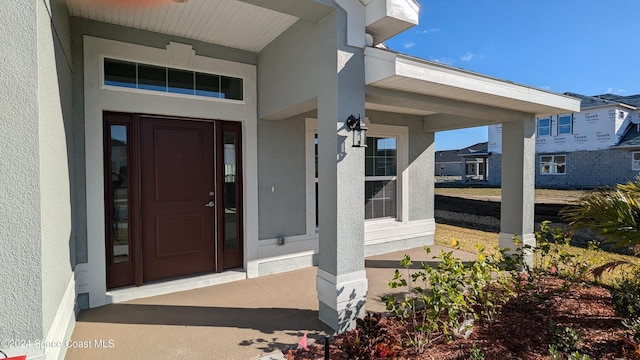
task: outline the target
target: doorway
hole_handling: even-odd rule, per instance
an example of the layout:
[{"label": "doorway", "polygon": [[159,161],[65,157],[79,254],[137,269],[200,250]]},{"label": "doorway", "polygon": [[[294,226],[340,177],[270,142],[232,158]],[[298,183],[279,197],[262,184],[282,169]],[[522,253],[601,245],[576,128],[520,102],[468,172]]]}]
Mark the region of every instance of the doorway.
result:
[{"label": "doorway", "polygon": [[168,279],[222,271],[243,266],[242,219],[241,127],[239,123],[222,121],[106,112],[104,116],[105,152],[105,174],[112,174],[105,180],[107,281],[108,288],[136,285]]}]

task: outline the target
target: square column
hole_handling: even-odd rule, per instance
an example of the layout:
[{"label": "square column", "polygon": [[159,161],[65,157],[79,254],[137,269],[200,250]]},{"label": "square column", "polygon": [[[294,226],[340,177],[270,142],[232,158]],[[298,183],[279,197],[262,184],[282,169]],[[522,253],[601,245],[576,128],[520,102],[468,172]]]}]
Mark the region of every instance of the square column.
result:
[{"label": "square column", "polygon": [[346,37],[346,14],[338,8],[335,13],[322,20],[328,25],[324,44],[317,44],[322,49],[322,56],[318,59],[320,70],[317,82],[318,92],[318,174],[319,198],[318,202],[319,222],[319,267],[316,282],[319,304],[319,318],[338,332],[342,332],[354,327],[356,318],[363,316],[368,285],[364,265],[364,160],[365,148],[353,148],[353,133],[347,129],[345,122],[350,115],[364,119],[364,49],[346,46],[343,42]]},{"label": "square column", "polygon": [[[501,226],[499,238],[499,248],[509,248],[513,254],[516,249],[528,245],[535,247],[536,243],[533,232],[534,228],[535,154],[535,116],[531,115],[521,121],[503,123],[502,130],[502,177]],[[533,255],[531,251],[525,251],[525,260],[529,265],[533,265]],[[520,240],[519,244],[514,243],[514,235]]]},{"label": "square column", "polygon": [[467,172],[467,161],[466,163],[467,158],[466,157],[462,157],[462,166],[461,164],[462,170],[462,174],[461,181],[462,183],[466,183],[467,181],[467,176],[466,178]]}]

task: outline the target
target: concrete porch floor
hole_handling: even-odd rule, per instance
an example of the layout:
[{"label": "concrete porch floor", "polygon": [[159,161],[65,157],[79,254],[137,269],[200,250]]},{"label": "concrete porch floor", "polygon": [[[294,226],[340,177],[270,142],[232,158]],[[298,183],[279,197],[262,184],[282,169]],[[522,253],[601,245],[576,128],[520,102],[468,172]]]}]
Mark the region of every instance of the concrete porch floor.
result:
[{"label": "concrete porch floor", "polygon": [[[281,350],[296,344],[306,331],[310,339],[317,339],[334,332],[318,319],[318,302],[315,287],[316,267],[238,281],[192,290],[134,300],[82,311],[79,315],[71,339],[71,344],[78,346],[67,349],[66,359],[232,359],[246,360],[264,356],[276,350]],[[366,309],[370,311],[385,311],[380,297],[391,292],[387,285],[404,254],[409,254],[417,267],[421,261],[428,262],[442,250],[451,250],[432,244],[432,252],[428,257],[422,248],[417,248],[366,258],[366,269],[369,286]],[[475,255],[455,250],[455,255],[465,260],[475,259]],[[104,341],[102,348],[96,345],[100,340]]]}]

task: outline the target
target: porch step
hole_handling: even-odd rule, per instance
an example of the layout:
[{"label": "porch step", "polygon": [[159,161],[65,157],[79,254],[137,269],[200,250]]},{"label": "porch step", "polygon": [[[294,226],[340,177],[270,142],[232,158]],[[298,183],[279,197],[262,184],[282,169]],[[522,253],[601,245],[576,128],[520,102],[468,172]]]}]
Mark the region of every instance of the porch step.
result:
[{"label": "porch step", "polygon": [[131,300],[189,290],[227,283],[246,279],[246,272],[240,269],[236,269],[218,273],[173,280],[166,281],[148,284],[138,287],[130,287],[112,290],[107,292],[107,303],[118,303]]}]

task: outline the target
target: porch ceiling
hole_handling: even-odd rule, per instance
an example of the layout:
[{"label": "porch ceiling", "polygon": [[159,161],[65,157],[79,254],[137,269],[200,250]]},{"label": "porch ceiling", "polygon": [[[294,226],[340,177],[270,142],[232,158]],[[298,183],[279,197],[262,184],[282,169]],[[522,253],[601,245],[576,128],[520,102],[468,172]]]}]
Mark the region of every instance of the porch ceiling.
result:
[{"label": "porch ceiling", "polygon": [[185,2],[170,2],[165,4],[152,6],[135,6],[123,7],[107,6],[99,1],[75,0],[66,0],[70,15],[78,17],[157,32],[250,51],[258,52],[296,22],[299,18],[295,16],[253,5],[237,0],[189,0]]},{"label": "porch ceiling", "polygon": [[510,118],[515,121],[523,114],[546,115],[580,111],[580,102],[573,98],[466,71],[437,63],[424,60],[377,48],[365,48],[365,64],[367,91],[367,101],[370,107],[388,105],[392,105],[400,112],[414,114],[430,115],[435,113],[450,114],[461,117],[483,119],[477,126],[488,122],[501,122]]}]

